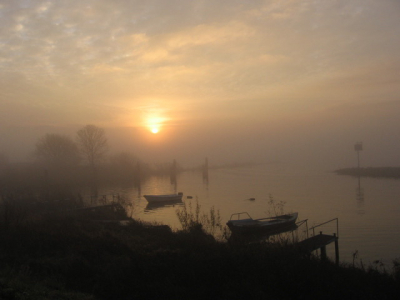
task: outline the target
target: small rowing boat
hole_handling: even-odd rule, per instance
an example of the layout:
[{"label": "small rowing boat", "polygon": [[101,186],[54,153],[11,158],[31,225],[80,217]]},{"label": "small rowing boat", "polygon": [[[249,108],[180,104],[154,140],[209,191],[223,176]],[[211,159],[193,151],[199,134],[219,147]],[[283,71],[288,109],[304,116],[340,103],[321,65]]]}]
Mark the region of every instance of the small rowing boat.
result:
[{"label": "small rowing boat", "polygon": [[247,212],[238,213],[232,214],[231,219],[227,223],[227,225],[232,232],[233,233],[257,233],[261,232],[274,234],[282,232],[294,227],[298,216],[298,213],[285,214],[283,215],[272,217],[257,219],[253,219]]},{"label": "small rowing boat", "polygon": [[172,202],[178,202],[182,200],[183,193],[179,193],[177,194],[173,194],[155,195],[144,195],[144,197],[149,203],[153,203]]}]

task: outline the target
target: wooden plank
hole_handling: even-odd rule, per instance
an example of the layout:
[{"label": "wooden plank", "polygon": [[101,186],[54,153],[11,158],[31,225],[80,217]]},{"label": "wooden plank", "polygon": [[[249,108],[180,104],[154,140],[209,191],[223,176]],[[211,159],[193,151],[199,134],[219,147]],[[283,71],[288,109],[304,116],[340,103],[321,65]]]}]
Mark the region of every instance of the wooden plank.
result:
[{"label": "wooden plank", "polygon": [[321,248],[337,240],[337,237],[330,235],[321,234],[309,238],[300,242],[297,244],[299,248],[305,251],[310,252]]}]

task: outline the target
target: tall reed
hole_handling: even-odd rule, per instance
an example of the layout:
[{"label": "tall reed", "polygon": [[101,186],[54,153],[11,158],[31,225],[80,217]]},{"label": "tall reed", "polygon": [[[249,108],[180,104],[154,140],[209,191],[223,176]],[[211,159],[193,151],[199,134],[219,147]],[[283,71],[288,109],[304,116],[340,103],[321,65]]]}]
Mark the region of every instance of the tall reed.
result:
[{"label": "tall reed", "polygon": [[195,206],[193,207],[191,201],[183,203],[182,207],[176,210],[176,214],[181,225],[183,231],[192,231],[201,229],[206,233],[211,235],[218,239],[220,239],[223,235],[223,226],[219,210],[216,210],[213,205],[207,214],[201,211],[201,206],[196,198]]}]

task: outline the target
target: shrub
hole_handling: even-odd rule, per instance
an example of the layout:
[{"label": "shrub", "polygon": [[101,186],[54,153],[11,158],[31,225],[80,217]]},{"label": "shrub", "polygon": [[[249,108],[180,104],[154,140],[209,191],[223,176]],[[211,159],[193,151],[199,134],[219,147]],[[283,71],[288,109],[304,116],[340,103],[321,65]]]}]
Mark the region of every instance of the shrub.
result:
[{"label": "shrub", "polygon": [[193,232],[201,230],[217,238],[224,236],[223,229],[224,229],[220,215],[219,210],[215,210],[214,206],[211,207],[209,213],[201,213],[201,207],[197,199],[194,212],[192,206],[192,202],[187,203],[185,201],[182,208],[176,210],[176,213],[183,230]]}]

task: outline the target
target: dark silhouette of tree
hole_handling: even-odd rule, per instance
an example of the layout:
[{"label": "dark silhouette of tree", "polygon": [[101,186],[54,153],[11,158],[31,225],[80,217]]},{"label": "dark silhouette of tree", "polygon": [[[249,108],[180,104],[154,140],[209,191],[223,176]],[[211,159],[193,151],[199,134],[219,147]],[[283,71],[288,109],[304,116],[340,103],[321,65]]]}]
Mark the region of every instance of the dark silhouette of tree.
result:
[{"label": "dark silhouette of tree", "polygon": [[46,134],[45,136],[40,138],[36,144],[35,152],[34,153],[37,159],[41,160],[40,161],[50,165],[55,166],[77,165],[80,159],[79,154],[78,148],[74,141],[70,138],[68,136],[56,134]]},{"label": "dark silhouette of tree", "polygon": [[78,169],[80,158],[78,147],[74,141],[68,136],[56,134],[47,134],[40,138],[36,144],[34,154],[37,160],[38,166],[43,169],[43,174],[36,180],[40,180],[37,183],[41,185],[41,189],[44,199],[48,200],[53,199],[60,199],[62,194],[65,192],[76,183],[76,174],[79,174]]},{"label": "dark silhouette of tree", "polygon": [[108,144],[104,129],[98,127],[94,125],[87,125],[81,129],[77,133],[77,139],[80,151],[94,172],[98,164],[103,158],[108,149]]}]

